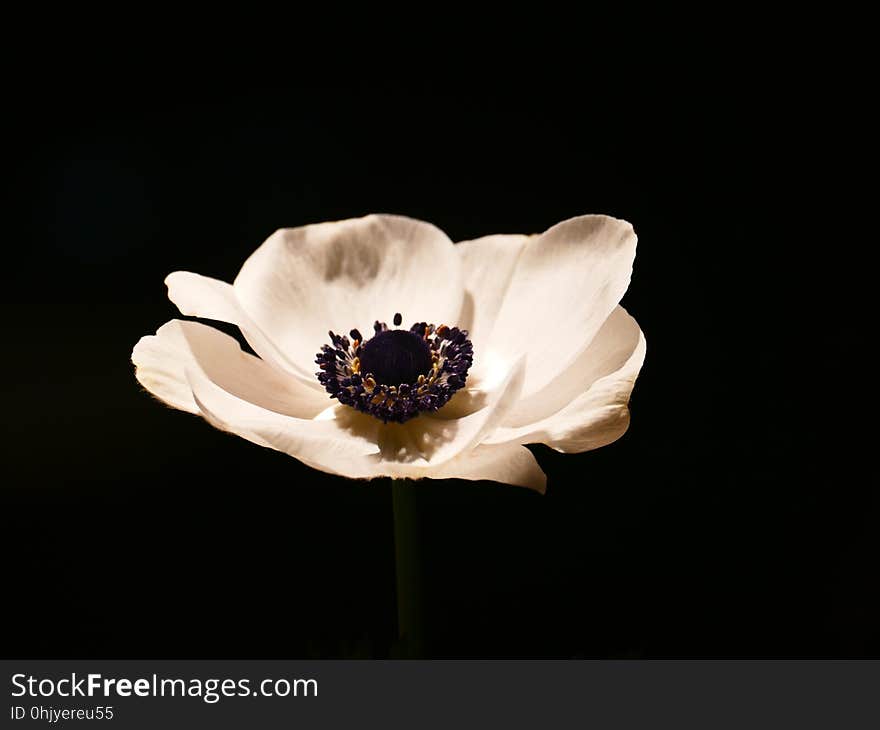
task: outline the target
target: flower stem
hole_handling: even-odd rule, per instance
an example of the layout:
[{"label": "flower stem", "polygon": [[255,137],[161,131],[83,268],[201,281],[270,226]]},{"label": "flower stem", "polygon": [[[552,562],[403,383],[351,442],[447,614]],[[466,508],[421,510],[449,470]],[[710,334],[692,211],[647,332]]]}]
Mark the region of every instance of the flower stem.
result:
[{"label": "flower stem", "polygon": [[413,481],[402,479],[392,479],[392,503],[393,507],[398,621],[398,633],[402,655],[406,658],[417,658],[424,655],[424,638],[422,618],[422,579],[417,500],[417,488]]}]

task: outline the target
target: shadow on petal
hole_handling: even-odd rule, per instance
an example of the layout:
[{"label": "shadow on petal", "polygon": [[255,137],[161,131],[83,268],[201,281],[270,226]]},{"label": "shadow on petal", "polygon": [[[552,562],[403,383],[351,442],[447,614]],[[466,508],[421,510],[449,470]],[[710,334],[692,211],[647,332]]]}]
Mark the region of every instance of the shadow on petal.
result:
[{"label": "shadow on petal", "polygon": [[439,448],[453,440],[458,433],[457,420],[444,421],[424,416],[419,416],[403,424],[393,423],[384,424],[374,417],[345,406],[337,406],[332,409],[332,416],[339,427],[354,435],[375,440],[379,451],[375,458],[381,461],[390,463],[427,466],[429,461]]},{"label": "shadow on petal", "polygon": [[378,450],[371,458],[390,469],[393,474],[396,467],[434,468],[475,447],[493,431],[504,418],[521,393],[526,360],[522,357],[511,369],[500,387],[487,394],[487,406],[461,418],[441,419],[426,415],[419,416],[402,424],[392,423],[384,424],[372,417],[341,405],[332,412],[336,427],[376,443]]},{"label": "shadow on petal", "polygon": [[476,315],[476,305],[474,295],[469,291],[465,290],[463,298],[461,312],[459,316],[457,325],[462,329],[470,331],[473,327]]},{"label": "shadow on petal", "polygon": [[455,420],[475,413],[488,405],[490,395],[485,391],[466,387],[454,394],[448,403],[441,409],[431,414],[431,418],[439,420]]}]

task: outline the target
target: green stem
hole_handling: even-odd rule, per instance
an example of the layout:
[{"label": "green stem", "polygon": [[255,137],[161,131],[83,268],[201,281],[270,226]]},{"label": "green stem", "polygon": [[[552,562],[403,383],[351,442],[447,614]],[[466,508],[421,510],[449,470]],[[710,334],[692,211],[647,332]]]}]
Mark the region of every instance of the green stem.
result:
[{"label": "green stem", "polygon": [[422,583],[417,502],[417,487],[412,481],[401,479],[392,479],[392,497],[394,524],[398,619],[398,632],[403,656],[407,658],[417,658],[424,655],[424,638],[422,618]]}]

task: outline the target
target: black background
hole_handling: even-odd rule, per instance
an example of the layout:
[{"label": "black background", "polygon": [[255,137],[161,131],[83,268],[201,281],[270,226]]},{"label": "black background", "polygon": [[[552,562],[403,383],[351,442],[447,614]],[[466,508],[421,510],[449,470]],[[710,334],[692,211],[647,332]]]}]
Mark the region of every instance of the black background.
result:
[{"label": "black background", "polygon": [[738,59],[695,56],[669,67],[650,55],[622,67],[625,51],[595,61],[574,48],[546,52],[514,43],[480,61],[449,48],[425,69],[413,67],[418,40],[380,64],[368,52],[339,61],[340,41],[310,56],[269,41],[257,51],[178,52],[171,64],[161,38],[124,56],[116,46],[58,52],[39,74],[11,80],[8,255],[5,281],[4,476],[2,492],[3,654],[12,657],[383,657],[391,654],[396,622],[390,484],[351,482],[312,471],[294,460],[216,431],[201,420],[163,407],[139,388],[128,358],[135,342],[178,314],[165,295],[164,276],[183,269],[231,281],[245,257],[275,229],[383,211],[428,219],[457,240],[498,232],[538,232],[563,219],[592,211],[631,220],[640,238],[634,276],[623,302],[646,332],[649,354],[632,398],[632,428],[612,447],[574,457],[531,446],[550,480],[546,496],[494,483],[424,482],[420,488],[431,657],[877,656],[880,652],[876,574],[878,509],[866,482],[829,457],[841,424],[818,414],[840,392],[816,366],[847,339],[823,319],[829,286],[798,293],[812,270],[834,266],[834,248],[819,261],[790,221],[818,214],[794,193],[809,185],[824,141],[812,110],[824,105],[826,85],[811,70],[806,97],[803,78],[775,57],[753,72]]}]

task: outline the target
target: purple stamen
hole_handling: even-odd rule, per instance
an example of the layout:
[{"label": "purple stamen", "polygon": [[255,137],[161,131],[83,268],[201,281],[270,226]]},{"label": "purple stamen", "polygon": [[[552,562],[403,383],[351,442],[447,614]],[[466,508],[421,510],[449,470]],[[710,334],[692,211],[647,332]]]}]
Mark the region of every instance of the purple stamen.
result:
[{"label": "purple stamen", "polygon": [[[409,330],[398,329],[390,330],[384,322],[374,323],[374,336],[364,342],[359,330],[353,328],[349,333],[352,339],[329,332],[333,347],[325,344],[315,359],[321,370],[316,375],[332,398],[386,422],[404,422],[424,412],[433,412],[445,405],[456,391],[464,387],[473,358],[473,348],[466,331],[417,321]],[[402,323],[402,316],[397,312],[393,320],[396,327]]]}]

